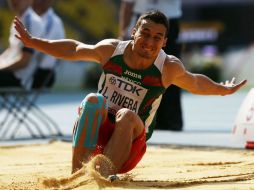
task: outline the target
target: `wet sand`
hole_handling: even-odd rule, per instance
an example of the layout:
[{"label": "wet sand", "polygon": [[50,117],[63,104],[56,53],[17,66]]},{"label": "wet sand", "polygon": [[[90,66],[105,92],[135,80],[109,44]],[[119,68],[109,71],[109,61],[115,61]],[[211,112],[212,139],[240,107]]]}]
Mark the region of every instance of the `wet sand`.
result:
[{"label": "wet sand", "polygon": [[92,169],[91,163],[86,165],[77,173],[73,175],[70,174],[71,168],[71,143],[61,142],[53,142],[48,144],[19,146],[11,147],[0,147],[0,190],[15,189],[47,189],[81,189],[148,189],[172,189],[195,190],[206,190],[210,189],[223,190],[247,190],[254,190],[254,153],[252,150],[236,149],[229,149],[205,147],[162,146],[149,146],[146,154],[143,159],[134,170],[124,175],[120,175],[120,181],[111,183],[99,176],[99,174]]}]

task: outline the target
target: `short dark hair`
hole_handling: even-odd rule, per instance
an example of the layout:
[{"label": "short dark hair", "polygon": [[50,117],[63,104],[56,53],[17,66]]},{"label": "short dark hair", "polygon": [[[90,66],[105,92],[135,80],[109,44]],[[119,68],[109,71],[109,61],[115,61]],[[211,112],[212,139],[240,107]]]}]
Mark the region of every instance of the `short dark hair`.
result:
[{"label": "short dark hair", "polygon": [[151,11],[145,12],[145,13],[141,15],[137,21],[136,25],[135,26],[136,30],[141,24],[142,20],[149,20],[155,22],[155,23],[164,25],[166,27],[166,31],[165,38],[168,34],[169,28],[169,22],[167,17],[161,12],[157,10],[153,10]]}]

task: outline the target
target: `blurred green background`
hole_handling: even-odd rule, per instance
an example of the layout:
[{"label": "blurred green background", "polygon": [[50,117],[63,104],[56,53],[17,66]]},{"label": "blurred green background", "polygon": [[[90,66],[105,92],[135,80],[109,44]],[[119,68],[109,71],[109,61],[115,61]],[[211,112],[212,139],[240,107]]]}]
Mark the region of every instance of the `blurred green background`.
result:
[{"label": "blurred green background", "polygon": [[[119,0],[58,0],[54,0],[54,4],[53,6],[57,14],[63,19],[67,37],[79,40],[88,43],[92,43],[100,39],[107,38],[112,38],[117,37],[118,29],[118,20]],[[10,9],[8,7],[6,1],[2,1],[0,8],[0,47],[3,48],[7,47],[8,44],[9,30],[11,22],[14,16]]]}]

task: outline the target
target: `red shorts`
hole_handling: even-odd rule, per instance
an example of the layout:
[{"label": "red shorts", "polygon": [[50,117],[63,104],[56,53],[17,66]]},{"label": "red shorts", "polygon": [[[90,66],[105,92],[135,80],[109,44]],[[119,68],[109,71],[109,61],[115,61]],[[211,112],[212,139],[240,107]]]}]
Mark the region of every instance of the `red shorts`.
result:
[{"label": "red shorts", "polygon": [[[142,158],[146,151],[146,137],[145,128],[140,136],[139,136],[133,141],[129,158],[123,165],[119,172],[117,173],[125,173],[133,169],[139,162]],[[96,146],[96,150],[95,150],[93,155],[102,154],[103,151],[113,132],[115,127],[115,124],[113,123],[107,118],[106,120],[101,126],[99,130],[99,134],[98,141]]]}]

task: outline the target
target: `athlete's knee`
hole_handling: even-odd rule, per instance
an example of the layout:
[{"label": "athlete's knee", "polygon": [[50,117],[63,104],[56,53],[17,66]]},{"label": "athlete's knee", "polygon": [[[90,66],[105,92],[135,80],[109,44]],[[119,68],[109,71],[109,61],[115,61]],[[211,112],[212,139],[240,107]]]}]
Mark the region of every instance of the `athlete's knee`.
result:
[{"label": "athlete's knee", "polygon": [[107,113],[107,105],[106,100],[101,94],[97,93],[91,93],[87,95],[82,102],[80,106],[80,112],[84,110],[85,109],[92,109],[90,110],[96,109],[101,110],[101,111],[104,117]]},{"label": "athlete's knee", "polygon": [[81,143],[85,146],[84,147],[92,148],[96,145],[100,126],[105,120],[107,115],[107,108],[106,99],[100,94],[90,93],[92,94],[88,94],[82,102],[79,109],[79,114],[74,132],[74,137],[73,141],[74,143],[74,147]]},{"label": "athlete's knee", "polygon": [[98,103],[98,98],[99,96],[103,97],[104,100],[104,98],[101,94],[95,93],[89,93],[84,99],[83,101],[87,101],[93,103]]},{"label": "athlete's knee", "polygon": [[116,115],[116,121],[117,127],[125,128],[127,130],[132,130],[134,134],[134,138],[135,137],[142,133],[143,129],[144,129],[144,125],[142,121],[138,115],[134,112],[126,108],[123,108],[119,110]]},{"label": "athlete's knee", "polygon": [[116,122],[126,121],[130,121],[128,122],[131,123],[136,122],[138,116],[136,115],[138,114],[134,114],[136,113],[126,108],[123,108],[119,110],[116,114]]},{"label": "athlete's knee", "polygon": [[91,93],[87,95],[84,99],[81,104],[81,106],[86,105],[87,102],[92,104],[93,105],[99,105],[103,106],[103,104],[106,109],[106,100],[101,94],[97,93]]}]

